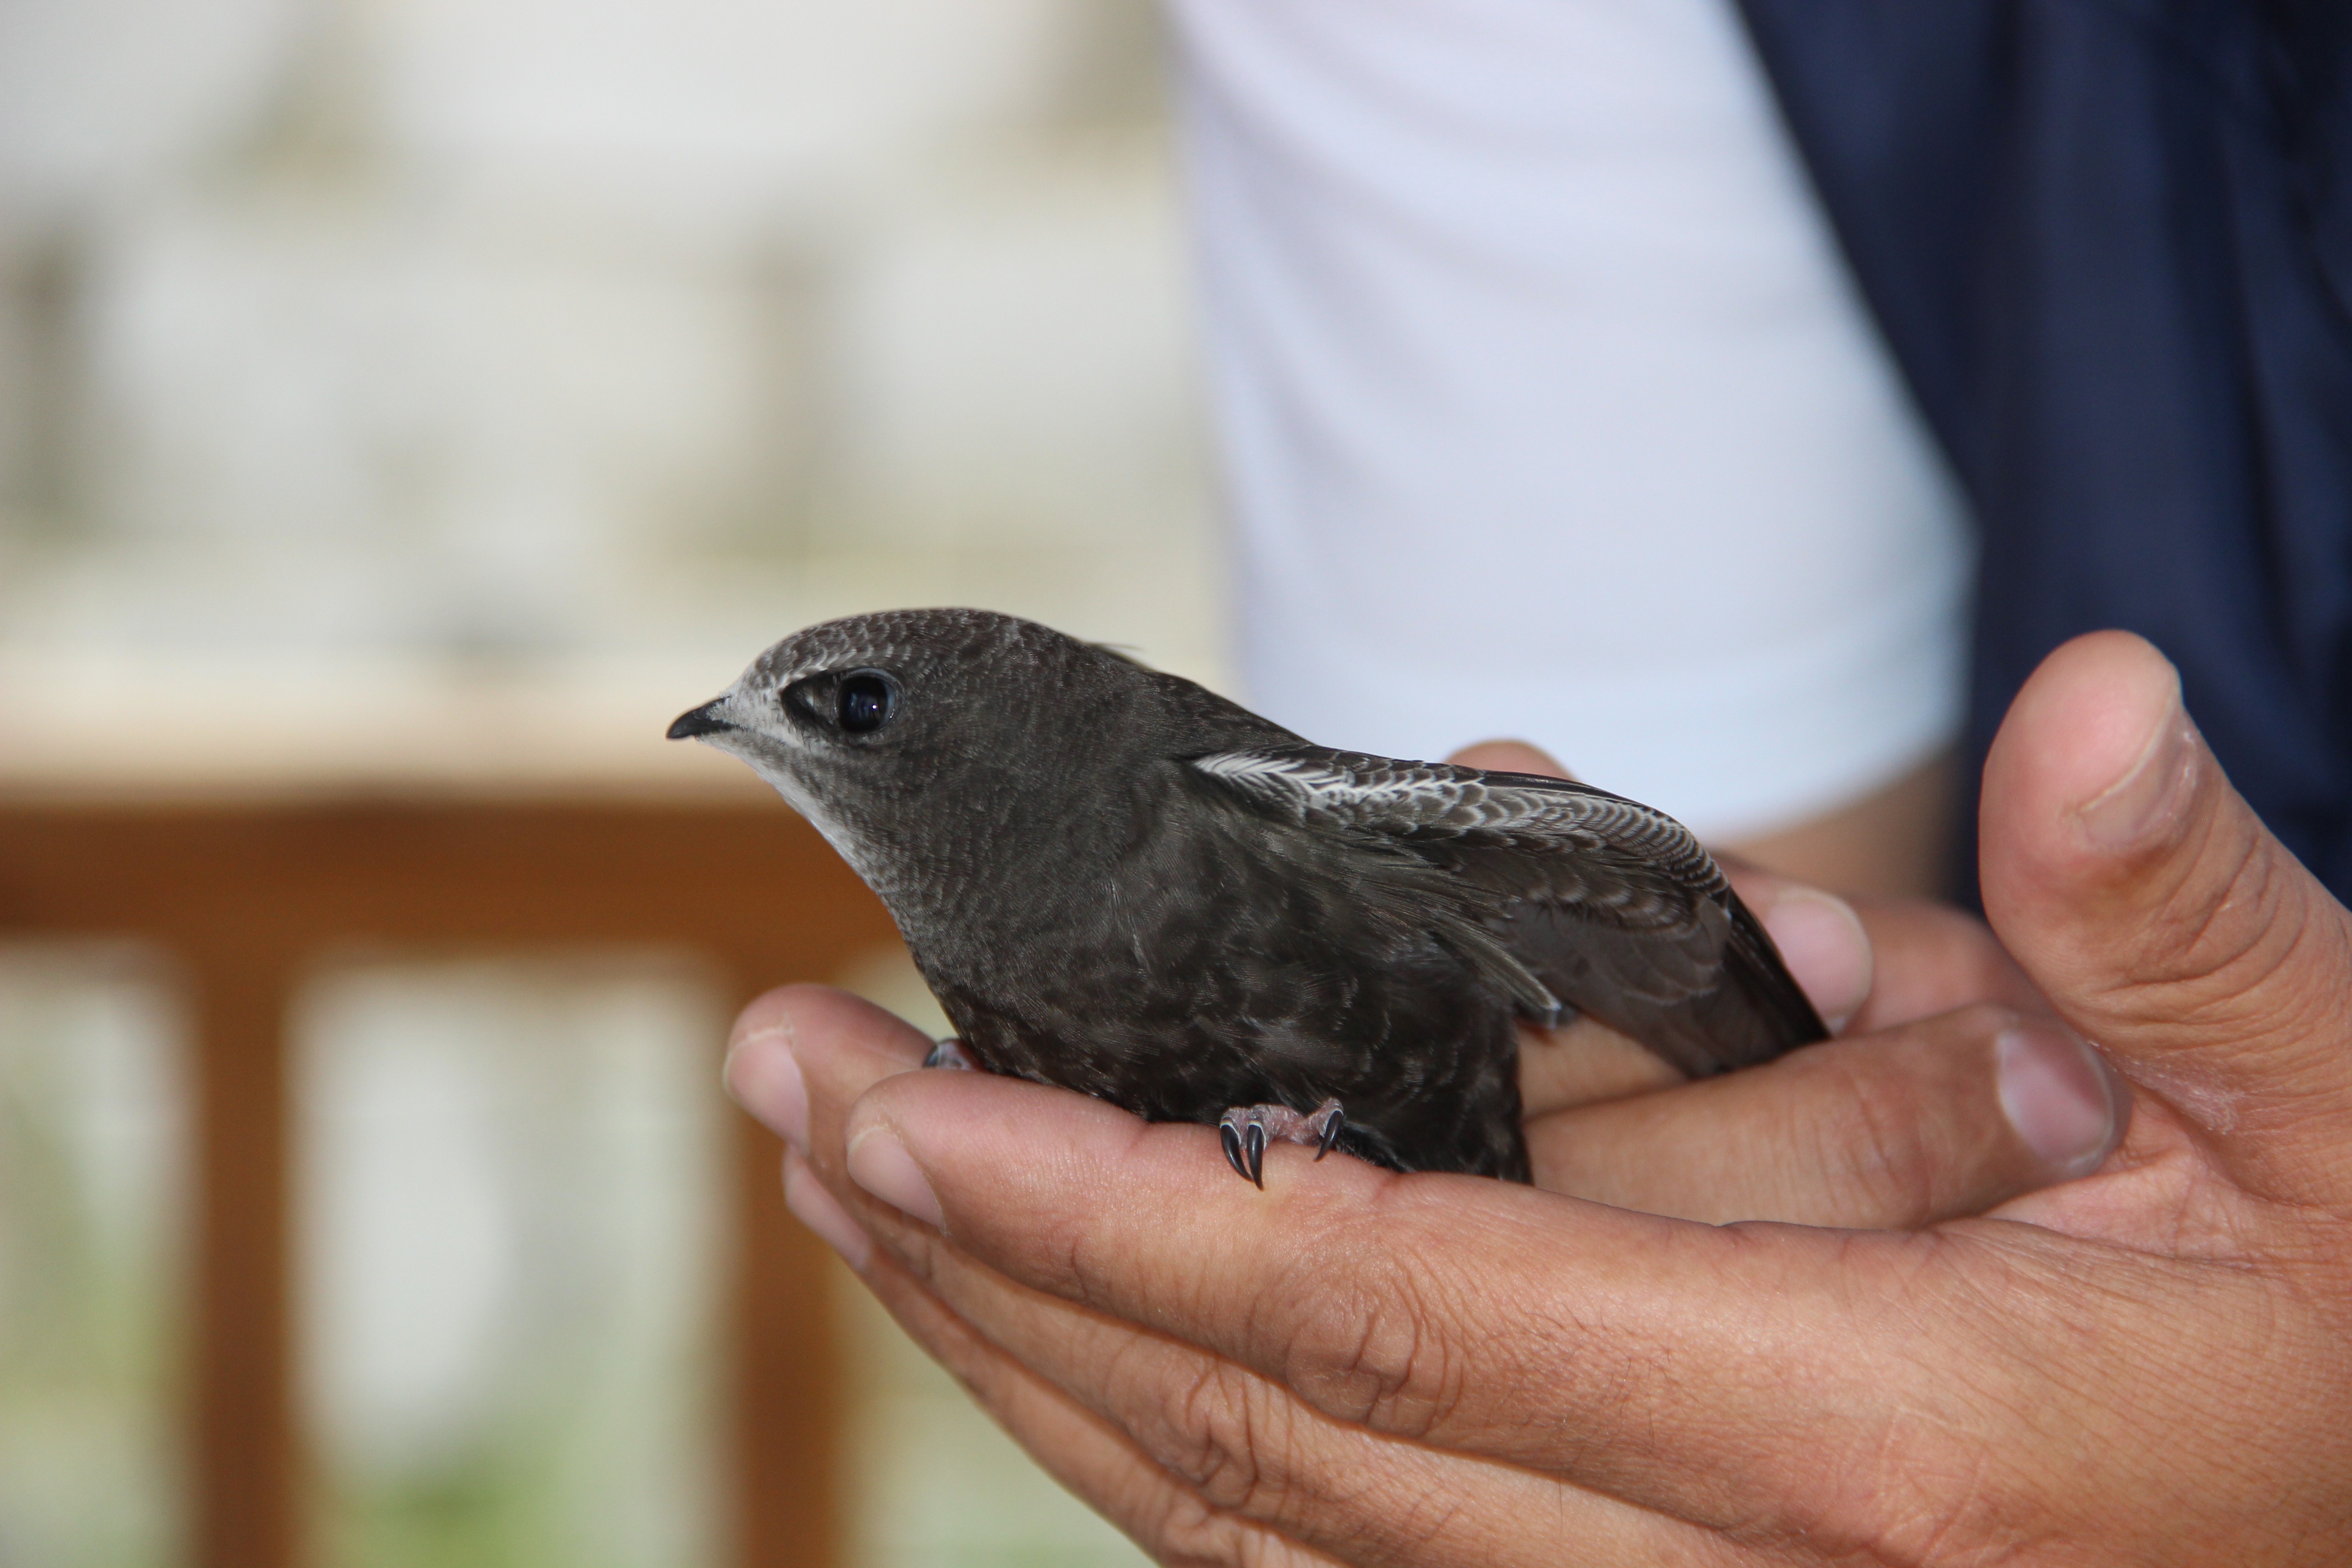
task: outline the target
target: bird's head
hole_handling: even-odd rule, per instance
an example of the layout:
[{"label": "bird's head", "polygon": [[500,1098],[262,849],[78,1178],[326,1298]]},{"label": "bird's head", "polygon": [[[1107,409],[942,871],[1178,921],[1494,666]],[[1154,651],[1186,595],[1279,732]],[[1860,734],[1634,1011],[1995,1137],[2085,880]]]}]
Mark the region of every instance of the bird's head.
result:
[{"label": "bird's head", "polygon": [[720,696],[679,716],[668,729],[670,739],[697,739],[740,755],[827,837],[877,889],[953,840],[974,851],[997,827],[1018,819],[1050,824],[1055,812],[1100,797],[1100,783],[1136,764],[1166,732],[1166,685],[1190,686],[1033,622],[975,609],[891,611],[835,620],[802,630],[770,647]]}]

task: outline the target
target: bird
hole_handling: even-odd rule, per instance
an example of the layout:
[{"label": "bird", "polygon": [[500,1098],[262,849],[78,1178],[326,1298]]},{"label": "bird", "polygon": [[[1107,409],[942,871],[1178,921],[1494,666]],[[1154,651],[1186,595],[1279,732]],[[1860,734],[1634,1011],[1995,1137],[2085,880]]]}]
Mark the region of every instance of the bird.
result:
[{"label": "bird", "polygon": [[957,1034],[933,1053],[934,1065],[971,1067],[1097,1095],[1150,1120],[1215,1126],[1227,1163],[1263,1189],[1265,1150],[1277,1140],[1342,1151],[1400,1173],[1454,1172],[1530,1181],[1517,1076],[1518,1026],[1590,1015],[1692,1077],[1748,1066],[1826,1037],[1821,1018],[1708,851],[1666,814],[1580,782],[1327,749],[1185,679],[1029,620],[978,609],[936,608],[856,615],[801,629],[763,651],[723,694],[677,717],[667,731],[738,755],[815,827],[882,900]]}]

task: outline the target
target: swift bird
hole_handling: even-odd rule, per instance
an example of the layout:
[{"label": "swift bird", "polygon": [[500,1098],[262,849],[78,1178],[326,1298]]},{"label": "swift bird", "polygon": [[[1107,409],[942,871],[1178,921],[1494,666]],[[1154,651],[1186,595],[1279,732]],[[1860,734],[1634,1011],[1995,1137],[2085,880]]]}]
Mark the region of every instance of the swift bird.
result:
[{"label": "swift bird", "polygon": [[1459,1171],[1527,1181],[1514,1020],[1554,1021],[1580,1009],[1694,1076],[1761,1062],[1827,1033],[1763,931],[1689,831],[1660,812],[1582,784],[1328,750],[1187,681],[1028,621],[977,610],[932,608],[855,616],[803,629],[764,651],[723,695],[678,717],[667,731],[737,753],[818,828],[888,908],[958,1034],[933,1058],[1083,1090],[1153,1120],[1217,1124],[1229,1162],[1260,1186],[1269,1138],[1335,1147],[1399,1171]]}]

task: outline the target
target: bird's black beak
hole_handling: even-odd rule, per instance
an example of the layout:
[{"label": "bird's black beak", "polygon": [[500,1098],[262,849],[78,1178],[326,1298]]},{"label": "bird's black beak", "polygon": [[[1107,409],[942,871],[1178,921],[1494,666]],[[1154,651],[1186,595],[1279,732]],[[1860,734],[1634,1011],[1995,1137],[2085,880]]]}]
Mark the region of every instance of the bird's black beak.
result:
[{"label": "bird's black beak", "polygon": [[691,739],[739,728],[716,716],[713,711],[723,698],[688,710],[673,721],[667,731],[667,738],[673,740]]}]

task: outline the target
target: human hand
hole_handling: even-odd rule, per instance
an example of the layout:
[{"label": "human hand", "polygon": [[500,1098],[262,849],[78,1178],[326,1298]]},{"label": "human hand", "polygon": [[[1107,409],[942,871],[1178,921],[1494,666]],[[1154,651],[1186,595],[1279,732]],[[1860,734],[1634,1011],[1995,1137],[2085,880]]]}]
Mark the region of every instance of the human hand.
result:
[{"label": "human hand", "polygon": [[[1750,1071],[1690,1083],[1659,1058],[1588,1017],[1559,1029],[1522,1028],[1522,1093],[1538,1186],[1626,1207],[1716,1222],[1751,1218],[1850,1226],[1912,1226],[1970,1213],[2096,1165],[2118,1133],[2126,1101],[2095,1080],[2098,1062],[2066,1031],[2037,1026],[2052,1010],[1982,922],[1949,906],[1907,898],[1843,899],[1721,854],[1725,869],[1831,1027],[1846,1037]],[[1448,760],[1488,770],[1571,776],[1546,753],[1518,742],[1486,742]]]},{"label": "human hand", "polygon": [[1010,1080],[901,1071],[920,1044],[851,1000],[814,991],[772,996],[749,1013],[731,1066],[736,1092],[803,1149],[787,1180],[796,1208],[852,1259],[878,1294],[1062,1477],[1162,1557],[1207,1562],[1488,1563],[1787,1560],[2341,1561],[2352,1529],[2347,1288],[2352,1270],[2352,1071],[2336,1039],[2352,960],[2348,919],[2253,821],[2180,717],[2170,670],[2137,639],[2104,636],[2062,649],[2021,695],[1987,772],[1984,882],[1995,925],[2046,995],[2139,1086],[2129,1139],[2098,1173],[1919,1234],[1693,1225],[1486,1181],[1388,1173],[1279,1149],[1264,1194],[1230,1181],[1204,1129],[1141,1125],[1111,1107]]}]

